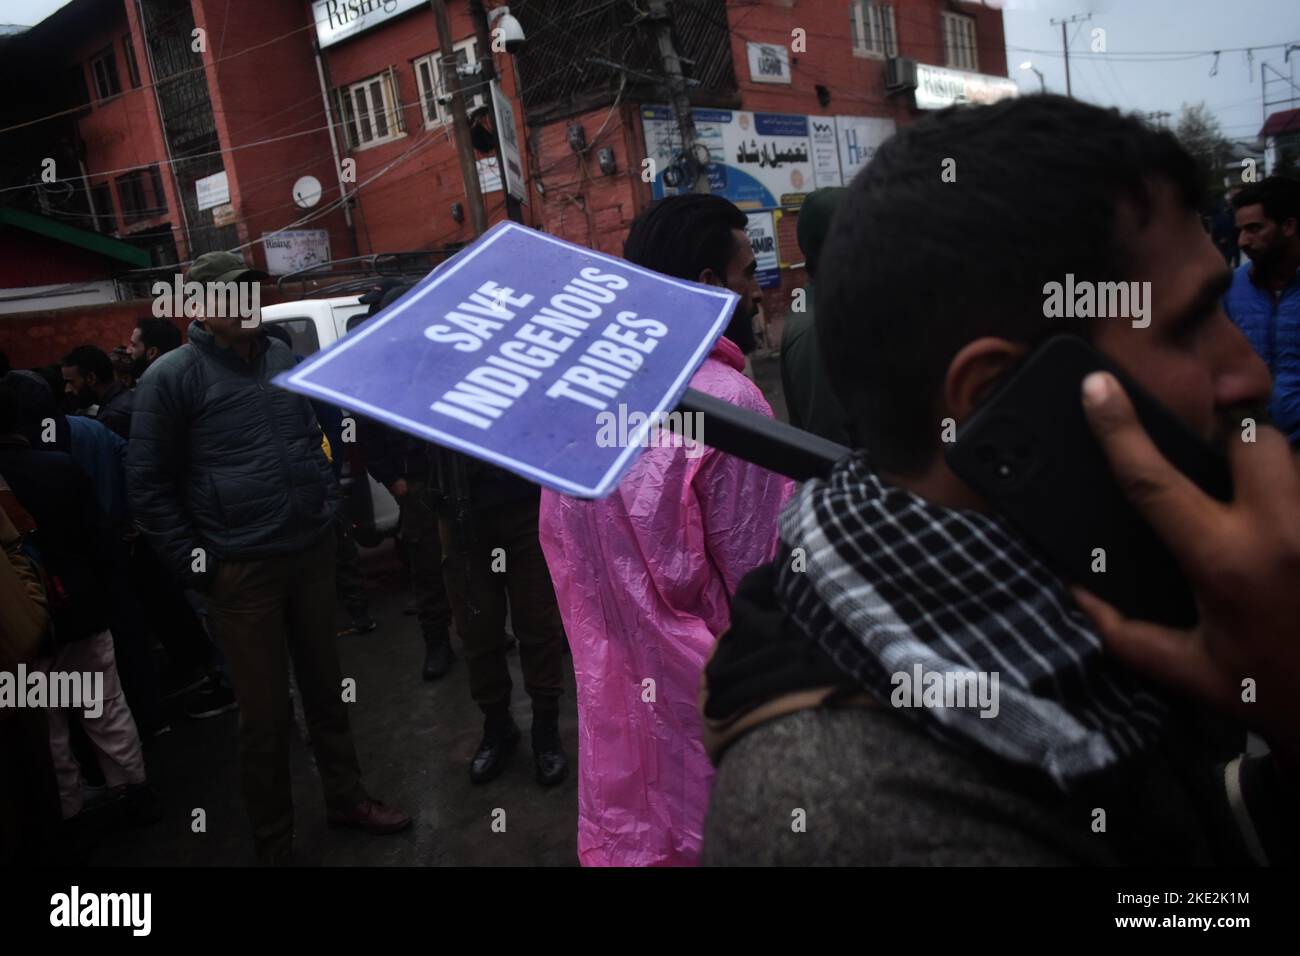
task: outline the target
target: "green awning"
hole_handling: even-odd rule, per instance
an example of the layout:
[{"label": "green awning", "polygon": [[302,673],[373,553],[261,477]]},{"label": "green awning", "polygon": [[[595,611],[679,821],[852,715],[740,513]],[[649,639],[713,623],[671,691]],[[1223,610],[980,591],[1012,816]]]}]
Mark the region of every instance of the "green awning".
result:
[{"label": "green awning", "polygon": [[60,221],[18,209],[0,207],[0,224],[8,224],[55,240],[86,249],[101,255],[121,261],[133,266],[143,268],[151,265],[151,258],[148,252],[123,241],[88,230],[69,225]]}]

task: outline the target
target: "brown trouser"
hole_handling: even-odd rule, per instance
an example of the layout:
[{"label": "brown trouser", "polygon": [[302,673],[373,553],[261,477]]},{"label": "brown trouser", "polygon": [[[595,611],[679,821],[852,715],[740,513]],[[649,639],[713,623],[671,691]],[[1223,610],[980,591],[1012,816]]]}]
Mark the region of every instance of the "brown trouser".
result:
[{"label": "brown trouser", "polygon": [[289,698],[288,666],[291,655],[328,808],[343,810],[365,798],[342,690],[342,677],[335,639],[335,536],[331,529],[310,547],[294,553],[250,561],[219,561],[207,603],[209,624],[229,659],[234,691],[240,707],[240,754],[244,794],[259,858],[280,859],[292,845],[293,815],[289,752],[292,711]]},{"label": "brown trouser", "polygon": [[444,576],[457,627],[464,643],[472,699],[489,715],[508,708],[512,689],[506,654],[507,599],[514,633],[518,641],[525,688],[532,699],[534,712],[555,713],[563,687],[563,654],[566,640],[548,568],[538,539],[538,497],[473,511],[473,533],[467,562],[453,523],[442,520],[442,537],[446,559]]}]

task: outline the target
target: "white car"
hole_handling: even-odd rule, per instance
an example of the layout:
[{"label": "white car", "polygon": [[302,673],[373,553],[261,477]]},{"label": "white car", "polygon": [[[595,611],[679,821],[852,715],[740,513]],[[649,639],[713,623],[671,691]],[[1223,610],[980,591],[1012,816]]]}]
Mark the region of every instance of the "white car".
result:
[{"label": "white car", "polygon": [[[261,307],[262,323],[279,325],[289,333],[294,353],[307,357],[346,335],[349,320],[366,314],[368,306],[359,302],[359,294],[338,297],[300,300]],[[333,449],[334,455],[342,455],[343,487],[347,508],[356,540],[364,546],[373,547],[384,538],[396,534],[399,521],[399,505],[386,488],[377,482],[366,472],[358,456],[347,454],[343,449]],[[354,478],[359,469],[367,480],[359,484]]]}]

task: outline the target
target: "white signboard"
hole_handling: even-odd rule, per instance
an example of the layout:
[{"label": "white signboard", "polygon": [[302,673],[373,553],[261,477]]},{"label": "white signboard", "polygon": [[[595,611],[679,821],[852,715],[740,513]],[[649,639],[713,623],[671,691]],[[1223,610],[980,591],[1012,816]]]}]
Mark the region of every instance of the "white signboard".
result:
[{"label": "white signboard", "polygon": [[790,65],[789,51],[784,45],[749,42],[747,46],[750,77],[754,83],[769,83],[792,84]]},{"label": "white signboard", "polygon": [[809,116],[809,124],[815,188],[840,187],[843,183],[839,153],[836,121],[833,117]]},{"label": "white signboard", "polygon": [[327,230],[288,230],[270,234],[263,234],[263,241],[267,262],[267,270],[270,274],[281,275],[297,271],[319,263],[327,262],[331,259],[330,252],[329,235]]},{"label": "white signboard", "polygon": [[939,109],[958,104],[984,104],[1019,95],[1019,89],[1016,83],[1009,78],[972,73],[917,63],[916,69],[917,81],[915,100],[917,109]]},{"label": "white signboard", "polygon": [[353,37],[385,21],[417,8],[429,6],[426,0],[317,0],[312,4],[318,42],[322,49]]},{"label": "white signboard", "polygon": [[757,265],[755,276],[761,288],[774,288],[780,285],[779,265],[776,229],[773,212],[756,212],[747,215],[746,230]]},{"label": "white signboard", "polygon": [[502,186],[498,164],[495,156],[476,159],[476,164],[481,193],[485,194],[501,190]]},{"label": "white signboard", "polygon": [[224,171],[195,181],[198,211],[202,211],[231,202],[230,198],[227,173]]},{"label": "white signboard", "polygon": [[518,141],[514,110],[512,105],[501,89],[499,81],[493,80],[491,87],[494,110],[494,120],[501,147],[502,160],[505,166],[505,177],[508,193],[522,202],[526,201],[526,191],[520,146]]},{"label": "white signboard", "polygon": [[895,124],[892,118],[852,116],[837,116],[836,121],[838,134],[840,167],[845,185],[849,183],[858,172],[870,161],[878,147],[895,132]]}]

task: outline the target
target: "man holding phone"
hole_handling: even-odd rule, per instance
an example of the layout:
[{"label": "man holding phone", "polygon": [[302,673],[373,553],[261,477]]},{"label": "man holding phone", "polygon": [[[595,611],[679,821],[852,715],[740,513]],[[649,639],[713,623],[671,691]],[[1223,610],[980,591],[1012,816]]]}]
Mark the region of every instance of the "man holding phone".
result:
[{"label": "man holding phone", "polygon": [[[1050,95],[943,111],[901,130],[855,179],[835,218],[821,259],[817,314],[829,372],[866,449],[837,465],[828,481],[807,482],[781,516],[782,557],[746,578],[734,601],[732,624],[706,670],[702,696],[707,748],[718,765],[702,857],[706,863],[1031,864],[1239,863],[1295,860],[1300,844],[1283,808],[1295,799],[1300,748],[1300,478],[1278,431],[1241,425],[1269,400],[1269,372],[1220,306],[1232,277],[1199,220],[1201,177],[1173,136],[1115,112]],[[1077,394],[1124,493],[1167,545],[1195,593],[1200,621],[1186,630],[1131,620],[1061,577],[990,502],[951,470],[942,451],[954,432],[1039,345],[1061,332],[1082,337],[1202,442],[1228,455],[1236,490],[1230,504],[1208,497],[1159,455],[1113,375],[1088,375]],[[1072,283],[1149,283],[1147,323],[1108,318],[1048,319],[1043,294],[1068,278]],[[1033,488],[1026,490],[1070,510],[1090,488]],[[1241,757],[1245,726],[1253,726],[1273,747],[1270,756]]]}]

